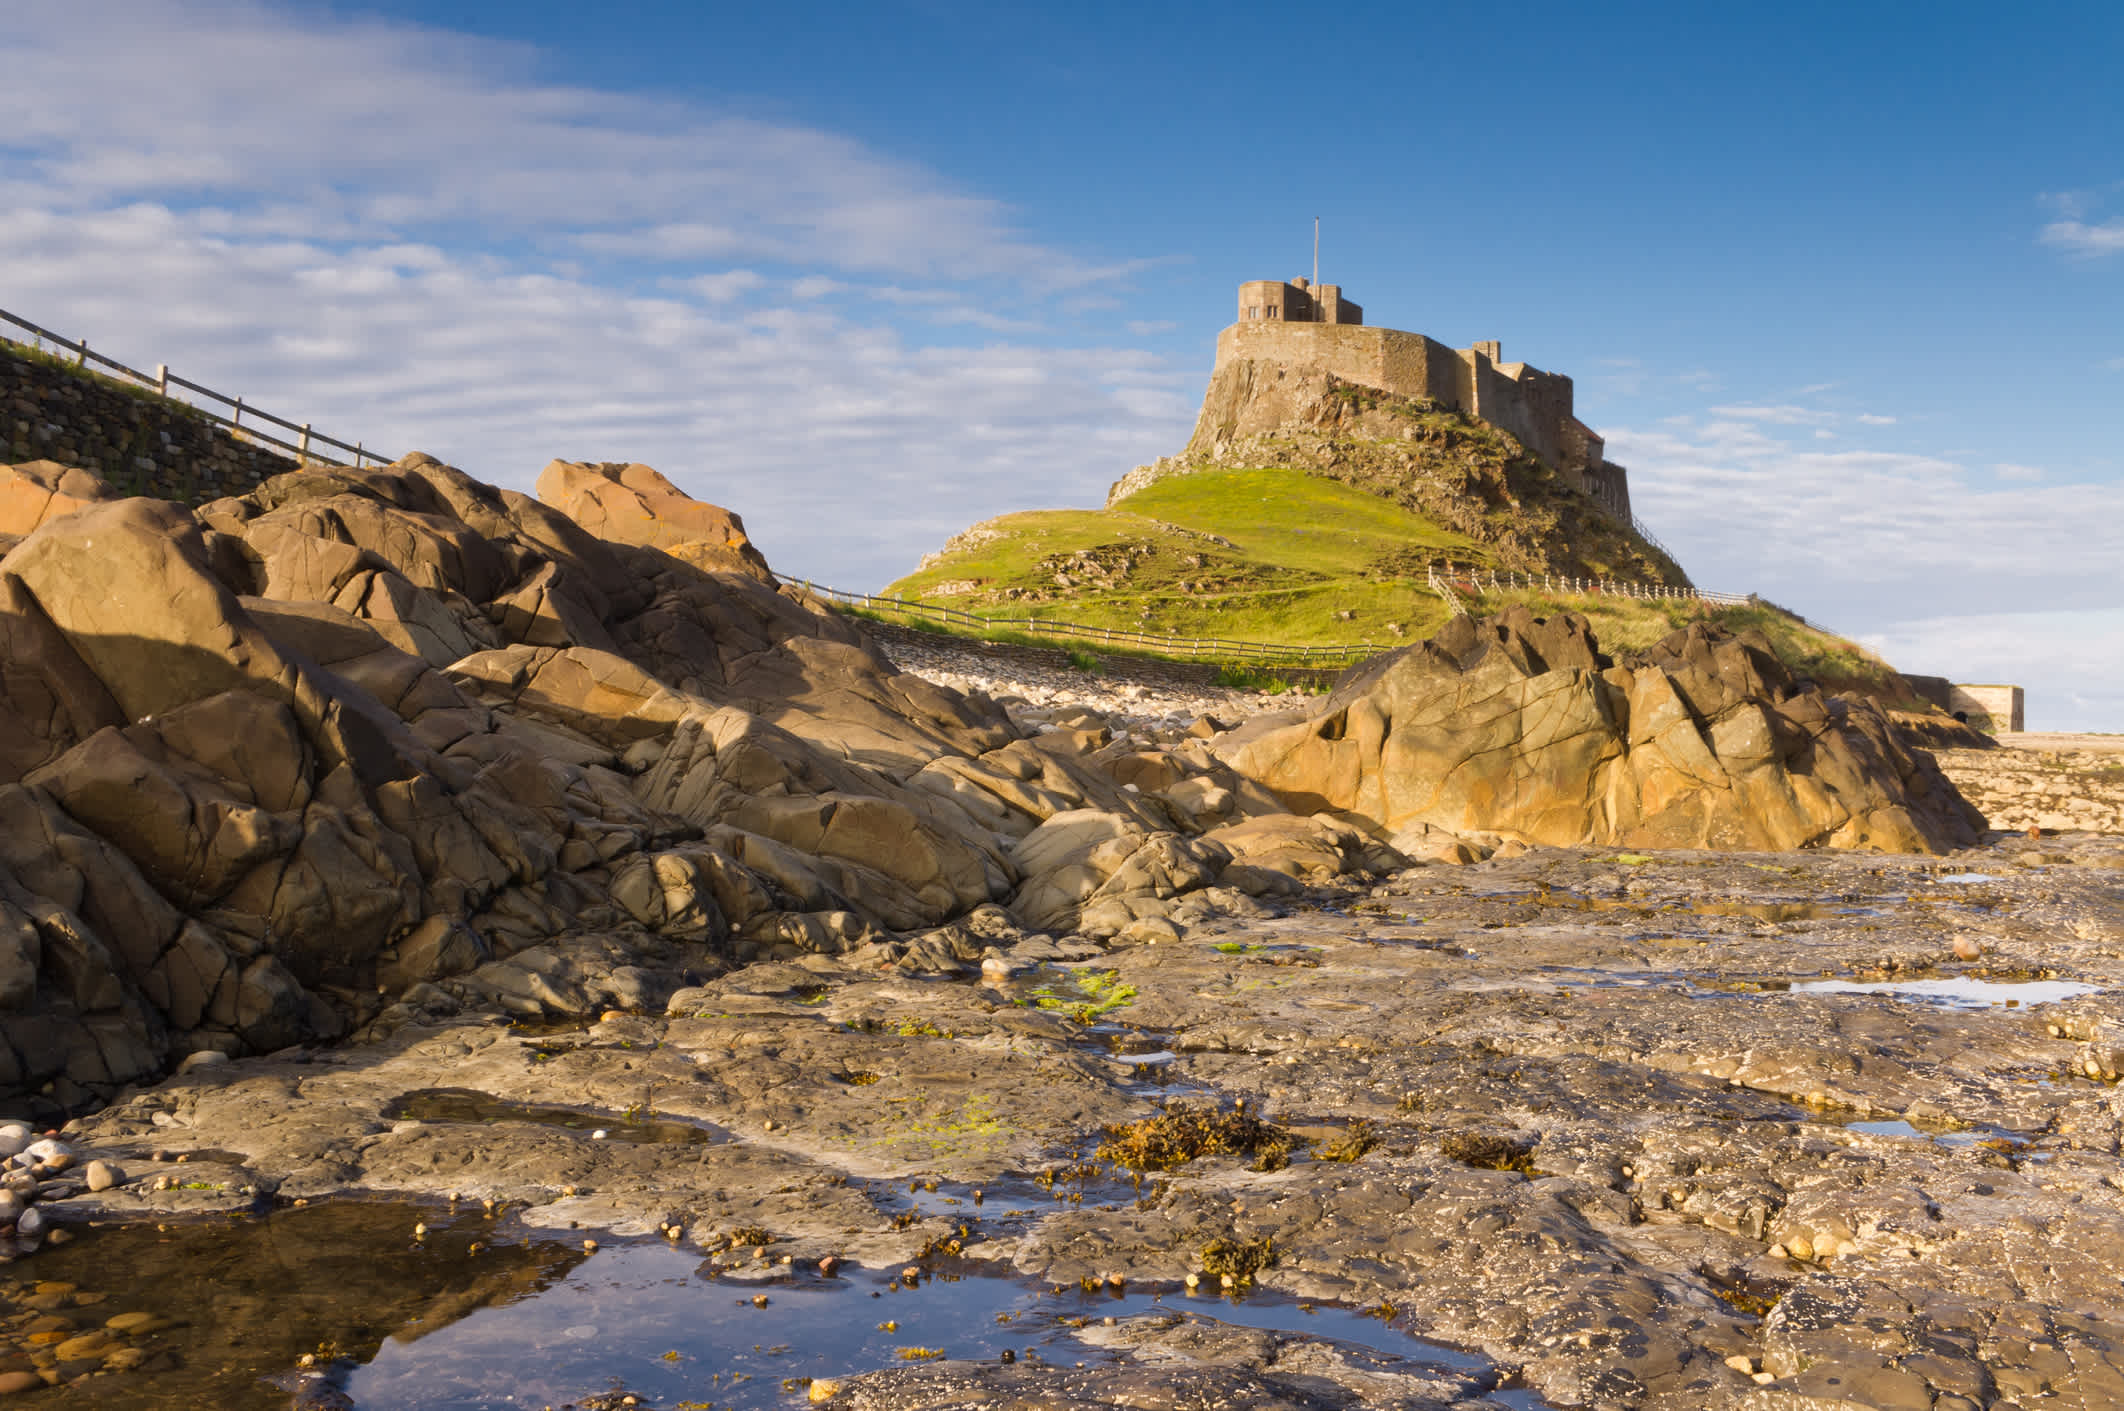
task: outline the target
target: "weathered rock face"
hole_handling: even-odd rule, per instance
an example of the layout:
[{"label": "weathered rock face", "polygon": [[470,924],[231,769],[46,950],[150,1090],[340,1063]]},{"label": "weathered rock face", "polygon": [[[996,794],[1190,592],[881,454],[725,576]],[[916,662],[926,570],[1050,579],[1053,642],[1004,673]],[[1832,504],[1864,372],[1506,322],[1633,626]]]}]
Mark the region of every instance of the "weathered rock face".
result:
[{"label": "weathered rock face", "polygon": [[[556,510],[417,456],[386,469],[305,471],[191,512],[160,500],[111,498],[93,478],[41,468],[14,483],[43,487],[31,531],[0,560],[0,1097],[44,1091],[58,1107],[79,1107],[194,1052],[267,1050],[475,1002],[527,1014],[642,1008],[733,963],[859,948],[876,964],[954,971],[1030,924],[1106,935],[1158,923],[1183,893],[1290,886],[1289,849],[1276,870],[1242,865],[1201,832],[1280,805],[1208,758],[1120,747],[1087,730],[1029,741],[995,704],[901,673],[851,626],[748,573],[712,572],[654,548],[602,540]],[[948,924],[1013,904],[981,935]],[[1302,854],[1333,871],[1337,852]]]},{"label": "weathered rock face", "polygon": [[738,573],[770,583],[774,581],[765,557],[750,543],[738,514],[689,497],[653,468],[639,463],[577,463],[555,460],[544,469],[535,487],[538,497],[602,539],[657,548],[707,571]]},{"label": "weathered rock face", "polygon": [[16,465],[0,465],[0,547],[9,539],[22,538],[48,520],[94,502],[118,497],[116,493],[90,472],[48,461],[34,461]]},{"label": "weathered rock face", "polygon": [[1304,813],[1328,808],[1358,815],[1390,834],[1420,834],[1425,827],[1496,834],[1540,844],[1787,849],[1815,845],[1929,853],[1975,842],[1983,825],[1924,753],[1903,748],[1880,712],[1794,681],[1765,645],[1695,624],[1623,665],[1603,656],[1582,617],[1539,619],[1517,607],[1492,620],[1457,619],[1436,637],[1358,668],[1308,720],[1235,732],[1219,750],[1227,761]]}]

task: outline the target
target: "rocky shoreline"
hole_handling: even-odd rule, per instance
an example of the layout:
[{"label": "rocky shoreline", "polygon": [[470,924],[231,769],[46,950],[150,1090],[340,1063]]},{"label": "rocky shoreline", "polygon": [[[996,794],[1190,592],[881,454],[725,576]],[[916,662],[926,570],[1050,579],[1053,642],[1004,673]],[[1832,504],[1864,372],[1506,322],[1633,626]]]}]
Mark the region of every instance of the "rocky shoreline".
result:
[{"label": "rocky shoreline", "polygon": [[[695,1248],[706,1277],[817,1281],[822,1260],[931,1278],[976,1264],[1051,1286],[1095,1282],[1180,1292],[1231,1248],[1271,1251],[1248,1277],[1259,1290],[1344,1306],[1385,1306],[1422,1336],[1481,1351],[1494,1386],[1528,1384],[1553,1406],[2099,1406],[2124,1386],[2115,1261],[2124,1244],[2124,1163],[2119,1162],[2124,839],[2001,840],[1947,862],[1831,854],[1643,854],[1543,849],[1465,868],[1421,867],[1364,887],[1189,917],[1178,940],[1093,944],[1009,936],[978,978],[934,979],[839,957],[751,967],[673,996],[666,1015],[620,1014],[527,1032],[492,1011],[405,1027],[384,1040],[204,1066],[72,1124],[67,1139],[134,1177],[54,1204],[70,1222],[158,1220],[366,1193],[499,1208],[527,1232]],[[1280,1371],[1292,1351],[1161,1312],[1092,1330],[1127,1352],[1070,1378],[995,1361],[846,1372],[838,1404],[912,1408],[1008,1395],[1033,1408],[1129,1402],[1202,1374],[1237,1406],[1486,1405],[1476,1383],[1443,1400],[1372,1400],[1353,1364]],[[1255,1113],[1288,1143],[1281,1157],[1209,1154],[1133,1172],[1115,1134],[1150,1119],[1210,1111]],[[690,1126],[698,1140],[626,1142],[537,1119],[535,1106]],[[489,1107],[407,1115],[442,1077]],[[907,1206],[908,1181],[958,1194],[956,1208]]]},{"label": "rocky shoreline", "polygon": [[380,470],[309,472],[190,513],[40,467],[0,470],[35,516],[0,542],[0,1113],[21,1116],[0,1301],[0,1392],[101,1407],[780,1406],[797,1397],[851,1407],[1660,1408],[2022,1408],[2124,1399],[2119,1331],[2124,836],[1989,832],[1936,764],[1877,710],[1794,679],[1762,643],[1697,626],[1618,660],[1574,617],[1465,620],[1314,695],[1232,693],[1199,679],[1126,680],[866,634],[776,585],[733,516],[685,501],[645,467],[556,464],[546,476],[568,515],[419,457]]}]

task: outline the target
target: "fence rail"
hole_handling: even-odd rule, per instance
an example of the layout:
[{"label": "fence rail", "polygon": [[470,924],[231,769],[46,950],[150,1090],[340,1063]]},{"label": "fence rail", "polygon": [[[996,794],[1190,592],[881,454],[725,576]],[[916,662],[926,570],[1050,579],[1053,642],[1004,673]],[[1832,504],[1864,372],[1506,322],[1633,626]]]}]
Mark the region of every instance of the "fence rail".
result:
[{"label": "fence rail", "polygon": [[[37,341],[31,346],[42,352],[45,341],[52,345],[52,351],[72,356],[76,367],[85,368],[90,363],[172,401],[180,401],[208,419],[237,433],[245,440],[262,443],[293,452],[302,464],[350,465],[313,449],[317,446],[330,447],[353,455],[352,466],[359,468],[366,460],[386,464],[396,458],[367,450],[362,442],[347,443],[314,431],[309,423],[297,423],[246,405],[242,397],[233,397],[170,373],[166,364],[158,365],[154,373],[140,371],[90,349],[86,340],[72,340],[2,309],[0,321],[31,333]],[[171,394],[173,386],[231,409],[228,415]],[[258,428],[260,422],[296,433],[299,439],[290,441]],[[0,334],[0,340],[21,345],[21,340]],[[243,422],[248,413],[252,423]]]}]

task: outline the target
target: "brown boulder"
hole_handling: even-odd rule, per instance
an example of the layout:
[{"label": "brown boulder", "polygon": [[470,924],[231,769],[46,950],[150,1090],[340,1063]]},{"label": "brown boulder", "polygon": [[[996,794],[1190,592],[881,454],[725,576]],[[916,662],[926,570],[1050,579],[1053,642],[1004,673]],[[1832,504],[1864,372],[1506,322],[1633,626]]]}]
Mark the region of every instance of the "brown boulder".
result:
[{"label": "brown boulder", "polygon": [[1765,644],[1697,623],[1619,666],[1601,654],[1582,618],[1539,619],[1518,607],[1492,620],[1457,619],[1434,638],[1357,669],[1310,720],[1234,732],[1218,753],[1301,811],[1346,810],[1390,833],[1426,826],[1553,845],[1786,849],[1817,845],[1931,853],[1976,842],[1981,823],[1924,752],[1905,749],[1879,709],[1795,682]]},{"label": "brown boulder", "polygon": [[0,465],[0,537],[24,537],[48,521],[89,504],[121,497],[98,477],[87,470],[42,460],[15,465]]},{"label": "brown boulder", "polygon": [[539,499],[569,516],[591,533],[607,540],[660,549],[705,571],[738,574],[770,583],[776,581],[764,557],[750,542],[739,515],[706,502],[694,500],[651,467],[636,463],[577,463],[555,460],[542,471],[535,488]]}]

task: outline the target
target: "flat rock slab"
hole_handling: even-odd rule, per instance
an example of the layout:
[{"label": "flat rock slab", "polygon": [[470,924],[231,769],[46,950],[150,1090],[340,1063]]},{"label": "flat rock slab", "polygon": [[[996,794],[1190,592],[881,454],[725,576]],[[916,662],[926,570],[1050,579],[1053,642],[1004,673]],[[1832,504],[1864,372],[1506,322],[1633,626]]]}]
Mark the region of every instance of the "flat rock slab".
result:
[{"label": "flat rock slab", "polygon": [[[494,1201],[539,1229],[683,1240],[734,1271],[835,1254],[873,1268],[971,1258],[1053,1286],[1118,1279],[1134,1290],[1217,1279],[1236,1251],[1256,1251],[1255,1286],[1291,1298],[1382,1309],[1403,1328],[1480,1353],[1467,1377],[1395,1372],[1267,1342],[1150,1323],[1090,1329],[1086,1369],[943,1363],[853,1374],[834,1393],[841,1405],[1481,1405],[1522,1383],[1553,1404],[1656,1408],[2012,1405],[2045,1392],[2087,1406],[2124,1398],[2124,1336],[2113,1321],[2123,1263],[2124,841],[2078,836],[2004,839],[1945,859],[1817,853],[1726,854],[1541,848],[1472,867],[1413,867],[1368,890],[1307,894],[1261,915],[1196,914],[1173,941],[1039,952],[989,978],[923,979],[848,963],[744,972],[685,991],[675,1012],[530,1032],[479,1014],[336,1050],[300,1050],[196,1070],[75,1124],[82,1147],[134,1174],[121,1188],[52,1202],[54,1213],[166,1216],[202,1193],[144,1189],[152,1147],[216,1150],[241,1159],[216,1178],[288,1199],[376,1191]],[[1210,1154],[1139,1178],[1098,1153],[1107,1127],[1210,1102],[1264,1116],[1293,1136],[1287,1161]],[[404,1095],[443,1086],[501,1104],[480,1121],[407,1119]],[[616,1141],[615,1126],[650,1121],[698,1127],[701,1140]],[[1943,1003],[1933,982],[1963,980],[1968,993],[2029,1003]],[[2063,980],[2089,987],[2065,1001],[2033,1002]]]}]

